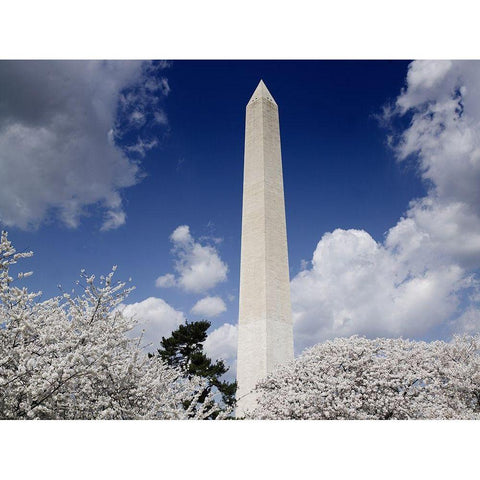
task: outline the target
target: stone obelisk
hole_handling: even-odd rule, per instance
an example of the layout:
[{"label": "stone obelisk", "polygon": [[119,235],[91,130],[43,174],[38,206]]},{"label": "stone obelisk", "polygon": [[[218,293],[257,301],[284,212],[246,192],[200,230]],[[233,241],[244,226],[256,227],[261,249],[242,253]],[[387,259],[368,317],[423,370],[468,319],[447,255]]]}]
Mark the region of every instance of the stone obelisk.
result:
[{"label": "stone obelisk", "polygon": [[261,80],[246,107],[245,149],[242,224],[237,371],[238,383],[236,417],[242,417],[247,410],[252,410],[256,404],[256,396],[252,392],[257,382],[268,374],[275,366],[293,359],[293,338],[285,212],[278,106],[262,80]]}]

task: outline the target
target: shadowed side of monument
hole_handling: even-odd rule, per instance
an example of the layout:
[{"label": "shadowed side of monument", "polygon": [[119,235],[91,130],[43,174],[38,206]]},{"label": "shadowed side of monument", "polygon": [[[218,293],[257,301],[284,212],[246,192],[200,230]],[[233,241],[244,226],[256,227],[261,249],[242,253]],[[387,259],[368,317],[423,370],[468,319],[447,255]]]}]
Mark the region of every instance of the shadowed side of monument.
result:
[{"label": "shadowed side of monument", "polygon": [[236,417],[242,417],[246,411],[255,408],[256,398],[252,392],[257,382],[268,374],[275,366],[293,360],[293,334],[290,293],[284,196],[278,106],[262,80],[261,80],[246,107],[244,175],[239,308],[239,327],[237,365],[237,380],[238,384]]}]

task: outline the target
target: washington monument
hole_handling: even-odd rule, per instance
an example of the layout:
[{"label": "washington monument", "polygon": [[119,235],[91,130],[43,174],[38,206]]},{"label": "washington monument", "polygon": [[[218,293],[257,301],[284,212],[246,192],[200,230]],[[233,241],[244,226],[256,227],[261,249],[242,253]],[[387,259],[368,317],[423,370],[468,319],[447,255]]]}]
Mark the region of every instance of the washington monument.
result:
[{"label": "washington monument", "polygon": [[293,359],[293,337],[286,228],[278,106],[262,80],[261,80],[246,107],[245,145],[242,226],[237,369],[237,400],[236,417],[242,417],[245,412],[254,408],[256,404],[255,394],[251,393],[257,382],[268,374],[275,366]]}]

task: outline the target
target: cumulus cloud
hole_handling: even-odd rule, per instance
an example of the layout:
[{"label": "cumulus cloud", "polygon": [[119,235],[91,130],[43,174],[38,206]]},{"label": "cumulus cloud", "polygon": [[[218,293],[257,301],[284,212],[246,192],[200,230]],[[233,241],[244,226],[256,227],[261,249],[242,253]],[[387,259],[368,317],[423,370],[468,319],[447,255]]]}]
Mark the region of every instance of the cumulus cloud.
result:
[{"label": "cumulus cloud", "polygon": [[225,374],[225,378],[229,381],[235,380],[236,374],[237,335],[238,333],[237,325],[233,325],[226,323],[224,324],[210,333],[204,343],[204,349],[208,357],[212,358],[212,360],[222,360],[230,367],[229,371]]},{"label": "cumulus cloud", "polygon": [[211,317],[215,317],[219,315],[227,310],[225,303],[220,297],[216,296],[208,296],[202,299],[201,299],[192,307],[191,312],[193,314],[210,318]]},{"label": "cumulus cloud", "polygon": [[[68,227],[77,228],[82,215],[88,214],[88,207],[98,204],[104,211],[103,230],[116,228],[125,223],[126,216],[122,205],[121,190],[137,183],[142,177],[138,161],[131,158],[128,147],[137,149],[140,154],[157,144],[155,138],[145,139],[141,135],[150,117],[154,123],[155,112],[163,112],[158,104],[162,95],[168,94],[168,83],[150,86],[146,86],[158,76],[158,67],[150,63],[131,61],[0,61],[0,167],[2,182],[0,193],[0,222],[8,226],[16,226],[24,229],[37,227],[44,220],[57,216]],[[137,131],[139,140],[134,146],[125,143],[124,136]]]},{"label": "cumulus cloud", "polygon": [[295,329],[296,352],[327,338],[360,334],[371,336],[395,336],[421,337],[434,327],[443,324],[456,310],[459,303],[458,291],[467,286],[463,270],[455,265],[446,265],[437,269],[427,269],[413,274],[409,268],[395,253],[376,241],[364,230],[339,230],[324,235],[318,244],[313,256],[311,268],[301,271],[291,282]]},{"label": "cumulus cloud", "polygon": [[163,275],[157,278],[156,285],[160,287],[164,287],[177,286],[188,292],[199,293],[205,292],[216,286],[217,284],[226,280],[228,268],[226,263],[222,261],[217,250],[213,245],[203,244],[193,238],[188,225],[183,225],[176,228],[169,238],[173,244],[173,248],[172,252],[175,258],[175,262],[174,266],[177,276],[170,274]]},{"label": "cumulus cloud", "polygon": [[130,334],[134,337],[138,337],[143,333],[143,339],[142,344],[145,345],[145,349],[150,352],[154,351],[159,347],[162,337],[167,337],[181,324],[185,322],[185,317],[183,313],[175,309],[162,299],[154,297],[150,297],[142,301],[127,305],[123,304],[119,307],[123,314],[128,317],[135,317],[138,323]]},{"label": "cumulus cloud", "polygon": [[317,246],[310,266],[306,265],[292,281],[292,302],[294,313],[297,351],[327,338],[343,335],[357,334],[419,337],[465,331],[479,331],[479,304],[477,271],[480,266],[480,87],[480,62],[445,61],[435,62],[412,62],[407,73],[406,86],[393,107],[385,110],[385,120],[392,125],[399,118],[408,120],[408,127],[392,133],[390,142],[399,161],[414,160],[427,187],[427,196],[411,202],[404,216],[389,230],[383,243],[377,243],[365,230],[339,230],[324,235]]},{"label": "cumulus cloud", "polygon": [[174,275],[172,274],[166,274],[162,276],[161,276],[156,279],[155,285],[158,287],[163,288],[167,288],[176,286],[176,280]]},{"label": "cumulus cloud", "polygon": [[183,225],[176,228],[171,235],[171,241],[176,245],[186,245],[192,243],[193,243],[193,238],[190,233],[189,226],[185,225]]}]

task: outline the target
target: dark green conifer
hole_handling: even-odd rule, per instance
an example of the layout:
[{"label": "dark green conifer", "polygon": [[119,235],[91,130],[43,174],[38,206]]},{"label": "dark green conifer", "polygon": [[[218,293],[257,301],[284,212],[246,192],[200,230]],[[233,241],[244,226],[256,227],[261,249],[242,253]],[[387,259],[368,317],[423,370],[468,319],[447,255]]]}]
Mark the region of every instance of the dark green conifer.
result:
[{"label": "dark green conifer", "polygon": [[[207,338],[207,330],[211,325],[210,321],[205,320],[194,322],[186,322],[185,325],[180,325],[168,338],[162,337],[161,346],[157,351],[157,355],[165,362],[169,365],[180,368],[184,372],[186,377],[200,376],[207,380],[207,386],[200,396],[199,401],[203,403],[210,392],[215,389],[221,394],[223,404],[229,407],[233,407],[235,402],[236,382],[229,382],[220,380],[220,377],[228,371],[228,366],[227,368],[222,360],[218,360],[214,363],[206,355],[203,350],[203,343]],[[211,416],[215,418],[218,413]]]}]

